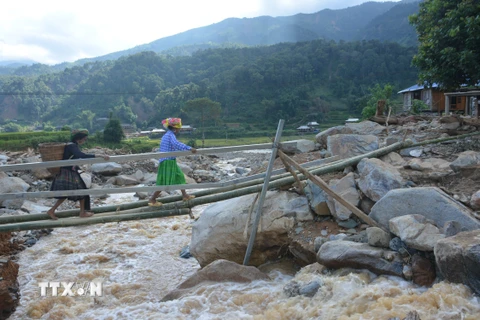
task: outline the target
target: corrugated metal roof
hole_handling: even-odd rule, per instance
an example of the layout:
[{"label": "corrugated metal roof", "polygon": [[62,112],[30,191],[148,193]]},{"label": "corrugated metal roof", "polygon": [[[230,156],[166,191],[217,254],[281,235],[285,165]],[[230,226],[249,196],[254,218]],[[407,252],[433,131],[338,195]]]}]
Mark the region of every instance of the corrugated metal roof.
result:
[{"label": "corrugated metal roof", "polygon": [[[408,88],[402,90],[398,92],[398,94],[408,92],[416,91],[425,89],[425,86],[416,84]],[[438,86],[438,84],[437,83],[433,83],[432,86],[432,88],[437,88]]]}]

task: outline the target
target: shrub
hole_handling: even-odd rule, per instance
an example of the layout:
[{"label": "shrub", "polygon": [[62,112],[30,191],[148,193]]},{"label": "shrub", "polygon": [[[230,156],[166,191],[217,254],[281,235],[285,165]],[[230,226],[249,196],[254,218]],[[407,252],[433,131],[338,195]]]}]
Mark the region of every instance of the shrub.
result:
[{"label": "shrub", "polygon": [[416,99],[415,98],[412,102],[412,106],[411,107],[410,112],[414,114],[418,114],[423,111],[429,109],[429,107],[424,101]]}]

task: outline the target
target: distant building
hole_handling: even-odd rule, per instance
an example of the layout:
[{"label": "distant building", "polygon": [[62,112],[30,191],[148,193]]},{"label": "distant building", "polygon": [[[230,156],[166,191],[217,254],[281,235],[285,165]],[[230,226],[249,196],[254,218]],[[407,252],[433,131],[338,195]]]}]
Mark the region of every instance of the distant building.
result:
[{"label": "distant building", "polygon": [[182,125],[181,129],[179,130],[183,133],[191,134],[192,132],[196,130],[196,128],[194,128],[189,125]]},{"label": "distant building", "polygon": [[318,132],[319,130],[319,124],[316,122],[308,122],[307,125],[303,125],[297,128],[297,132],[300,133],[311,133]]},{"label": "distant building", "polygon": [[135,128],[136,127],[130,124],[121,124],[122,129],[125,135],[130,135],[136,132]]},{"label": "distant building", "polygon": [[313,131],[312,128],[306,125],[302,125],[304,126],[301,126],[296,129],[298,133],[308,133]]}]

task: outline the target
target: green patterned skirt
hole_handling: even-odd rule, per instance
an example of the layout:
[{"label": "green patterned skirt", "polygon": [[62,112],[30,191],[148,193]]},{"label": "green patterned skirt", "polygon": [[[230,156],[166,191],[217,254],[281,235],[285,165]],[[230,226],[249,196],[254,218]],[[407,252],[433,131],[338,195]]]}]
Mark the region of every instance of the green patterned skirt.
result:
[{"label": "green patterned skirt", "polygon": [[163,160],[159,165],[157,175],[156,185],[173,185],[186,184],[185,176],[177,164],[175,160]]}]

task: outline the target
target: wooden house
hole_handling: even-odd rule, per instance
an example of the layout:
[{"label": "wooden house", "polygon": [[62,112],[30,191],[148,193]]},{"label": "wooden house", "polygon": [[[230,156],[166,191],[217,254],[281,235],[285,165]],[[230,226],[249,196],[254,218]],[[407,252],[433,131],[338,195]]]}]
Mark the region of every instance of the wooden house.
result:
[{"label": "wooden house", "polygon": [[312,131],[311,127],[304,125],[301,126],[296,129],[297,131],[297,133],[308,133],[312,132]]},{"label": "wooden house", "polygon": [[400,91],[398,93],[403,95],[403,107],[404,111],[410,110],[414,100],[420,100],[426,103],[430,112],[435,112],[441,114],[458,113],[468,115],[476,115],[478,114],[477,110],[480,99],[480,90],[461,89],[454,92],[446,92],[440,89],[438,85],[435,82],[431,87],[427,87],[419,85],[415,85]]}]

